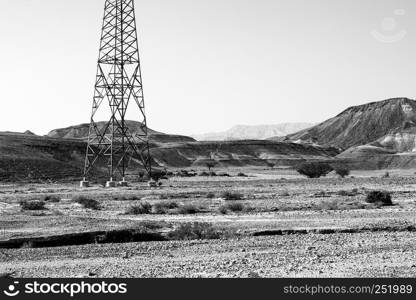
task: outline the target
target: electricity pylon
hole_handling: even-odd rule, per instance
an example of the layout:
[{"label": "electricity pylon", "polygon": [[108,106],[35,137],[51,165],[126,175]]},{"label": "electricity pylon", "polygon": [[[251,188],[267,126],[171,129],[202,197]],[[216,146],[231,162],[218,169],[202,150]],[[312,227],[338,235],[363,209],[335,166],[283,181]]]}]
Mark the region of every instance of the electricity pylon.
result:
[{"label": "electricity pylon", "polygon": [[[150,177],[152,171],[148,137],[148,131],[146,119],[141,70],[137,37],[134,4],[134,0],[106,0],[103,22],[99,55],[92,111],[84,172],[84,180],[80,186],[88,186],[87,178],[93,167],[101,160],[105,161],[108,168],[109,180],[106,185],[110,187],[116,185],[115,180],[120,179],[122,184],[126,184],[126,169],[131,161],[141,164]],[[137,109],[138,115],[137,119],[140,123],[140,129],[131,132],[126,121],[126,113],[130,105]],[[96,117],[101,110],[107,110],[110,116],[109,120],[104,122],[97,122]]]}]

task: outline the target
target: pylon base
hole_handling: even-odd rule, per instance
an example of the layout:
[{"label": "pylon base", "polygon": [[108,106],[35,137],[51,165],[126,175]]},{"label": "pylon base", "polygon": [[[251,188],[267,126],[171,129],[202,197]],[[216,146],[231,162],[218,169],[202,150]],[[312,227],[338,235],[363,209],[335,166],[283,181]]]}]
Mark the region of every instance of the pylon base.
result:
[{"label": "pylon base", "polygon": [[113,181],[107,181],[106,184],[106,188],[113,188],[117,186],[117,182]]},{"label": "pylon base", "polygon": [[126,181],[120,181],[118,184],[119,187],[128,187],[128,182]]},{"label": "pylon base", "polygon": [[88,181],[81,181],[80,184],[81,189],[82,188],[86,188],[90,187],[90,185]]}]

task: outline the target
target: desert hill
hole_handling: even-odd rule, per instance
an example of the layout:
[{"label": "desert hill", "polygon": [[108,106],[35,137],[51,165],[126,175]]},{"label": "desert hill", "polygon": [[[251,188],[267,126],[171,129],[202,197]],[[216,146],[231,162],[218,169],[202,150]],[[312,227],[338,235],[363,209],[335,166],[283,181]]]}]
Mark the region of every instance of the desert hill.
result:
[{"label": "desert hill", "polygon": [[[218,161],[222,167],[235,166],[266,166],[268,162],[272,161],[281,166],[290,166],[306,160],[332,160],[339,152],[335,149],[288,143],[281,143],[270,141],[239,141],[237,142],[199,142],[151,143],[151,153],[156,164],[162,167],[175,168],[181,168],[194,167],[197,161],[206,158],[212,158]],[[78,180],[81,176],[85,158],[86,142],[81,139],[66,139],[34,136],[28,135],[16,135],[0,133],[0,180],[7,181],[46,180],[66,180],[71,179]]]},{"label": "desert hill", "polygon": [[242,140],[262,140],[267,139],[273,137],[279,136],[283,137],[288,135],[313,126],[313,124],[309,123],[281,123],[283,124],[271,125],[248,126],[242,125],[238,125],[224,132],[201,134],[196,135],[192,135],[192,137],[199,141],[219,141]]},{"label": "desert hill", "polygon": [[325,146],[331,146],[346,149],[353,147],[365,145],[372,143],[389,135],[411,127],[416,124],[416,101],[406,98],[396,98],[349,108],[337,116],[313,127],[287,136],[284,140],[295,142],[317,144]]},{"label": "desert hill", "polygon": [[[65,128],[52,130],[47,136],[52,138],[67,139],[76,139],[87,140],[89,133],[89,128],[90,124],[80,124],[82,125],[72,126]],[[158,132],[149,128],[150,141],[159,143],[178,142],[190,142],[195,141],[193,138],[185,136],[177,135],[171,135]],[[141,127],[141,123],[136,121],[126,121],[126,124],[132,133],[142,133]],[[97,125],[100,130],[103,131],[106,124],[106,122],[97,122]]]}]

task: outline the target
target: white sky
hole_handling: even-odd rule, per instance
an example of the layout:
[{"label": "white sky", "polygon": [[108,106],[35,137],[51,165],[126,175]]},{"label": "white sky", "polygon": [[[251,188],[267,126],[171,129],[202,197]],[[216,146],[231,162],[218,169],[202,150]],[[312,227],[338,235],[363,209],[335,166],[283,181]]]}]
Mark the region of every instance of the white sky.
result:
[{"label": "white sky", "polygon": [[[416,1],[411,0],[159,0],[136,0],[136,13],[149,127],[166,133],[189,134],[224,130],[236,124],[275,124],[285,122],[320,122],[339,113],[349,106],[400,96],[416,98]],[[88,122],[90,117],[104,0],[0,0],[0,46],[1,66],[0,71],[1,103],[0,131],[24,131],[28,129],[38,134],[45,134],[52,129]],[[390,43],[384,41],[392,38],[396,42]]]}]

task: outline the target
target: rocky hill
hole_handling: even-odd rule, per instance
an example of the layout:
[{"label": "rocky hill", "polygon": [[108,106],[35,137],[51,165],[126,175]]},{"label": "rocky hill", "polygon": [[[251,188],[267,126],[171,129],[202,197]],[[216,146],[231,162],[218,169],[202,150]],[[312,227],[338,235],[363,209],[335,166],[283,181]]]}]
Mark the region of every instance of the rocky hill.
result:
[{"label": "rocky hill", "polygon": [[[90,124],[80,124],[82,125],[72,126],[65,128],[52,130],[52,131],[48,133],[47,137],[63,139],[74,139],[87,140],[89,133],[89,128]],[[195,141],[193,138],[185,136],[177,135],[171,135],[158,132],[149,128],[149,132],[148,133],[152,142],[164,143],[173,142],[190,142]],[[142,133],[141,127],[141,123],[136,121],[126,121],[127,126],[132,133]],[[107,122],[97,122],[97,126],[102,132]]]},{"label": "rocky hill", "polygon": [[313,127],[287,136],[284,140],[300,143],[304,143],[317,144],[325,146],[332,146],[347,149],[351,147],[366,145],[378,141],[385,144],[392,143],[392,133],[394,136],[393,140],[397,141],[396,145],[406,143],[406,148],[409,145],[408,136],[403,136],[403,141],[396,137],[397,133],[401,134],[402,130],[406,130],[412,127],[416,124],[416,101],[406,98],[396,98],[349,108],[337,116]]},{"label": "rocky hill", "polygon": [[279,136],[283,137],[288,135],[313,126],[313,124],[309,123],[282,123],[284,124],[270,125],[251,126],[239,125],[234,127],[224,132],[202,134],[196,135],[192,135],[192,137],[199,141],[219,141],[242,140],[264,140],[273,137]]}]

